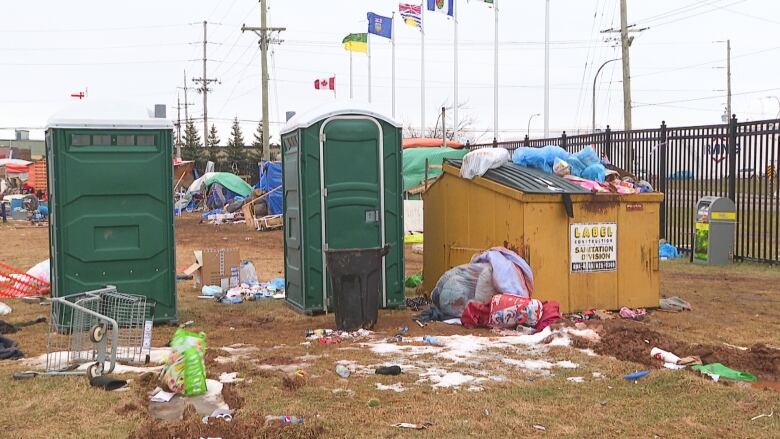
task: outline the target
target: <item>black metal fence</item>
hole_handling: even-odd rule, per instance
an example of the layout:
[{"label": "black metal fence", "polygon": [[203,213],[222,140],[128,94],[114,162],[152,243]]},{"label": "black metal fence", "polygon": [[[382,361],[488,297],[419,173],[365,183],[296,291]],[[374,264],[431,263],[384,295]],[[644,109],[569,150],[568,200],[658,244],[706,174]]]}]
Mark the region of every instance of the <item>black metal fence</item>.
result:
[{"label": "black metal fence", "polygon": [[735,253],[735,259],[780,263],[780,194],[777,170],[780,157],[780,119],[745,122],[738,122],[735,116],[727,124],[683,127],[667,127],[664,122],[658,129],[634,130],[630,132],[606,130],[602,132],[572,136],[562,133],[561,137],[517,141],[472,145],[471,150],[489,147],[504,147],[512,152],[519,147],[540,147],[551,144],[558,145],[573,153],[589,145],[612,163],[648,181],[657,190],[666,194],[661,209],[660,235],[684,251],[690,251],[693,245],[695,221],[694,216],[696,203],[701,197],[710,195],[730,198],[736,203],[738,220]]}]

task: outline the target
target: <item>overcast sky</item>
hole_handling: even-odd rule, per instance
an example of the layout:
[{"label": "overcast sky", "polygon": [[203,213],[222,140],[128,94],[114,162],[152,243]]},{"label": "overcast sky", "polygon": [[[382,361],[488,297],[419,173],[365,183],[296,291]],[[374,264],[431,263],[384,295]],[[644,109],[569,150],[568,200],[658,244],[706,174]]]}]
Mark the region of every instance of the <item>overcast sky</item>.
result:
[{"label": "overcast sky", "polygon": [[[260,118],[260,62],[256,36],[239,32],[242,23],[259,26],[259,2],[255,0],[137,0],[130,2],[95,0],[29,0],[1,2],[0,18],[0,128],[43,128],[50,114],[71,101],[70,94],[88,89],[89,99],[133,101],[145,104],[166,103],[173,118],[185,68],[188,82],[202,75],[202,20],[209,20],[208,76],[219,79],[209,97],[209,115],[216,123],[224,144],[232,117],[238,116],[248,139]],[[629,22],[650,29],[635,34],[631,54],[634,129],[657,127],[663,119],[672,126],[719,123],[725,106],[725,39],[732,42],[733,110],[741,120],[774,118],[780,110],[780,88],[780,2],[773,0],[629,0]],[[348,32],[366,32],[366,12],[390,15],[398,6],[397,0],[269,0],[270,25],[288,27],[270,60],[270,98],[272,133],[278,133],[287,110],[301,111],[335,99],[331,93],[314,90],[313,79],[336,74],[338,99],[349,97],[349,55],[339,43]],[[596,70],[604,61],[621,56],[619,46],[600,30],[619,27],[619,0],[551,0],[551,132],[573,132],[590,127],[592,82]],[[544,0],[501,0],[499,4],[500,60],[499,138],[506,140],[523,137],[530,115],[543,112],[544,56]],[[459,7],[461,116],[475,119],[468,134],[485,142],[493,137],[493,10],[479,0],[457,0]],[[453,105],[453,23],[442,14],[426,13],[427,124],[434,123],[440,105]],[[397,118],[414,128],[420,125],[420,33],[397,20]],[[603,69],[597,88],[597,126],[623,127],[620,62],[613,62]],[[372,38],[373,102],[389,114],[391,109],[390,40]],[[365,54],[354,54],[355,99],[367,100],[367,63]],[[202,117],[201,96],[190,89],[191,115]],[[533,118],[531,136],[542,136],[543,117]],[[33,137],[42,138],[42,131],[33,131]],[[0,130],[0,138],[13,134]]]}]

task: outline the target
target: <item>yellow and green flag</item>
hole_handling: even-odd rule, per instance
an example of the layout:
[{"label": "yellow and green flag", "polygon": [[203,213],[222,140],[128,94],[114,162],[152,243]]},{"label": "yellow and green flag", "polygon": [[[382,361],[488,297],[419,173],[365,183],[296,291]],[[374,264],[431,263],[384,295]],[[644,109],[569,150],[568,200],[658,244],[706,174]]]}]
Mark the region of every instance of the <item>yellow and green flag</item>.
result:
[{"label": "yellow and green flag", "polygon": [[348,35],[344,38],[342,42],[344,46],[345,50],[353,52],[368,53],[368,38],[367,33],[353,33]]}]

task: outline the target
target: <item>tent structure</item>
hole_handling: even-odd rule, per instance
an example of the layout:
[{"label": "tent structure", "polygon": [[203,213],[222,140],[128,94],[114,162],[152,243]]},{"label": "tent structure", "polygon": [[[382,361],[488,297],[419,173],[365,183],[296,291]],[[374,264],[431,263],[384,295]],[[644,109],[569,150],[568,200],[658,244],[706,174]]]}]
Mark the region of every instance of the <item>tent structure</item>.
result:
[{"label": "tent structure", "polygon": [[[441,138],[407,138],[402,140],[402,145],[403,149],[416,148],[438,147],[442,147],[443,141]],[[446,142],[446,147],[459,149],[464,147],[464,144],[453,140],[448,139]]]},{"label": "tent structure", "polygon": [[436,147],[429,148],[418,148],[404,149],[402,154],[403,164],[403,190],[408,191],[417,187],[424,183],[426,171],[426,159],[428,164],[428,178],[436,177],[442,173],[441,166],[444,159],[462,159],[468,151],[464,149],[459,149]]},{"label": "tent structure", "polygon": [[258,182],[255,186],[256,189],[259,189],[269,194],[265,197],[268,208],[269,215],[278,215],[283,214],[283,191],[281,190],[282,182],[282,166],[281,162],[263,162],[260,166],[260,178]]}]

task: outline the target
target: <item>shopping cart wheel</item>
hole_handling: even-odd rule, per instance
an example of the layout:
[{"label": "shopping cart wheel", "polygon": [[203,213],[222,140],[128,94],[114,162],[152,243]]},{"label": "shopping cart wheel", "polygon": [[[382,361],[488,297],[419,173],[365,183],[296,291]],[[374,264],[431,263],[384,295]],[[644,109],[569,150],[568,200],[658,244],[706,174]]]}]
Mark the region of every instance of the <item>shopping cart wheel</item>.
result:
[{"label": "shopping cart wheel", "polygon": [[90,339],[93,343],[97,343],[101,342],[105,334],[105,324],[98,324],[93,326],[90,330]]},{"label": "shopping cart wheel", "polygon": [[96,377],[101,376],[103,371],[103,364],[99,362],[96,362],[88,367],[87,370],[87,376],[89,380],[91,380]]}]

